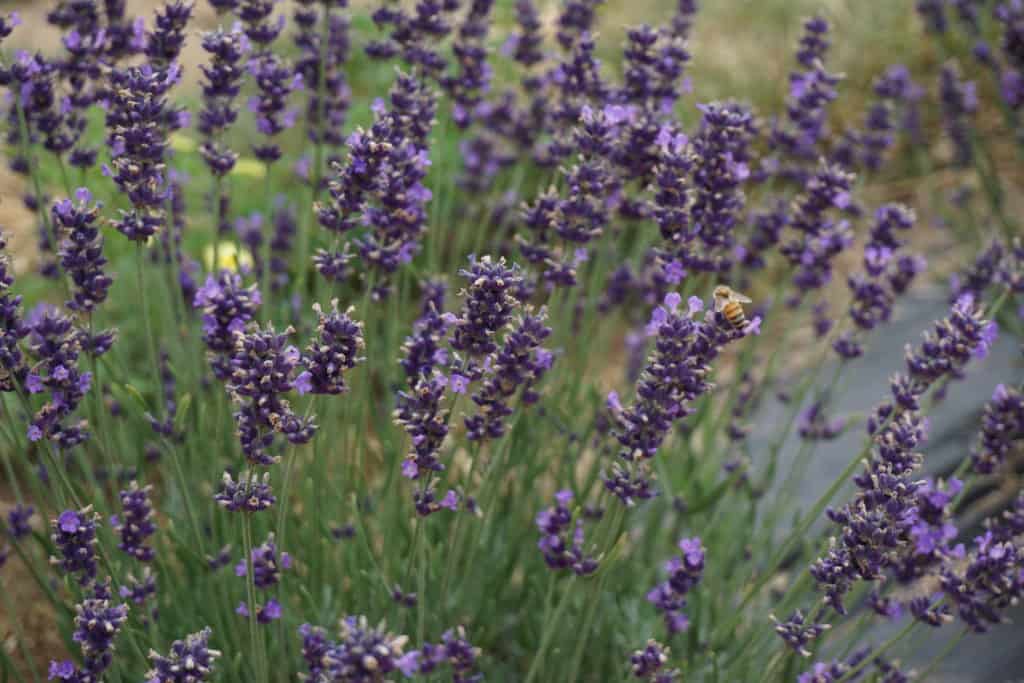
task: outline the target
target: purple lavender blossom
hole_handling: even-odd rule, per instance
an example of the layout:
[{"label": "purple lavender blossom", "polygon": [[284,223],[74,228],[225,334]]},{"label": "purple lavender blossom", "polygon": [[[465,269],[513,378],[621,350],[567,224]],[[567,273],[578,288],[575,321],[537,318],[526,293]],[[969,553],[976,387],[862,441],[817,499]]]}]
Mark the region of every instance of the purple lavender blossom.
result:
[{"label": "purple lavender blossom", "polygon": [[411,12],[389,3],[384,4],[371,14],[374,22],[381,30],[391,29],[388,38],[372,41],[365,48],[367,55],[374,59],[389,59],[400,55],[403,60],[413,65],[416,71],[428,75],[435,76],[445,69],[447,61],[435,47],[453,30],[450,15],[459,8],[459,3],[451,0],[418,0]]},{"label": "purple lavender blossom", "polygon": [[276,503],[269,480],[269,473],[264,473],[261,479],[254,473],[249,473],[247,478],[244,472],[237,481],[226,471],[223,476],[220,490],[214,496],[215,501],[228,511],[252,513],[268,509]]},{"label": "purple lavender blossom", "polygon": [[[508,267],[503,259],[493,260],[489,255],[478,259],[471,258],[469,268],[460,271],[460,275],[468,281],[463,308],[455,320],[450,344],[452,348],[467,355],[472,359],[479,359],[496,351],[495,335],[507,324],[519,303],[513,295],[522,277],[517,266]],[[478,368],[467,374],[475,378]]]},{"label": "purple lavender blossom", "polygon": [[203,286],[197,291],[192,306],[202,310],[203,340],[208,350],[208,355],[215,377],[223,381],[229,378],[232,371],[229,362],[229,354],[235,349],[235,334],[242,331],[253,318],[261,302],[261,296],[256,284],[244,288],[240,275],[224,270],[216,276],[210,275]]},{"label": "purple lavender blossom", "polygon": [[950,277],[950,303],[954,302],[966,295],[981,299],[985,293],[998,279],[1001,264],[1006,256],[1006,246],[999,240],[993,240],[983,249],[979,250],[972,264]]},{"label": "purple lavender blossom", "polygon": [[826,441],[833,440],[842,434],[845,428],[846,420],[842,418],[835,418],[829,419],[825,413],[826,401],[818,400],[811,404],[800,416],[798,427],[798,432],[801,438],[812,441]]},{"label": "purple lavender blossom", "polygon": [[[394,416],[395,423],[402,427],[411,438],[412,446],[402,465],[402,475],[415,481],[422,478],[428,483],[433,473],[443,471],[444,467],[439,458],[439,451],[448,433],[448,417],[450,411],[441,405],[447,386],[447,379],[438,372],[430,376],[421,376],[409,391],[400,391]],[[434,512],[438,509],[428,501],[421,514]],[[425,495],[425,488],[421,486],[417,495]]]},{"label": "purple lavender blossom", "polygon": [[605,0],[566,0],[557,21],[557,29],[556,37],[559,44],[565,51],[569,51],[579,40],[584,39],[594,26],[596,9]]},{"label": "purple lavender blossom", "polygon": [[[283,570],[292,569],[292,559],[288,552],[279,552],[272,532],[263,544],[252,549],[251,554],[253,577],[255,587],[261,590],[266,590],[274,586],[280,581]],[[247,560],[243,558],[234,566],[235,575],[239,577],[246,577],[248,570]]]},{"label": "purple lavender blossom", "polygon": [[184,0],[168,0],[162,7],[157,9],[154,16],[154,28],[147,34],[144,52],[152,64],[163,67],[178,59],[185,43],[185,31],[194,6],[192,2]]},{"label": "purple lavender blossom", "polygon": [[696,297],[691,297],[686,310],[680,312],[681,297],[673,292],[665,296],[664,305],[655,309],[648,327],[648,336],[656,336],[655,349],[637,385],[635,403],[615,415],[618,425],[615,434],[620,444],[618,467],[604,476],[605,487],[630,506],[635,497],[650,497],[653,493],[649,479],[647,459],[653,458],[669,433],[672,424],[692,413],[691,403],[711,388],[707,378],[711,363],[724,345],[744,335],[734,331],[720,315],[710,311],[706,313],[703,320],[695,320],[691,317],[703,309],[703,303]]},{"label": "purple lavender blossom", "polygon": [[349,616],[341,619],[337,640],[329,641],[323,629],[303,625],[299,631],[303,638],[303,654],[310,668],[310,675],[319,675],[321,680],[338,681],[369,681],[387,674],[399,672],[411,676],[416,670],[416,663],[413,657],[405,658],[402,653],[409,637],[403,635],[397,636],[388,632],[383,624],[372,628],[365,616]]},{"label": "purple lavender blossom", "polygon": [[[296,72],[302,75],[304,83],[308,85],[307,92],[306,121],[308,138],[315,143],[321,141],[333,146],[341,146],[344,142],[342,132],[350,104],[351,94],[345,73],[345,66],[350,51],[349,21],[346,16],[332,12],[333,6],[332,2],[320,2],[319,12],[314,6],[313,0],[306,0],[295,10],[294,17],[298,30],[293,41],[302,53],[295,65]],[[346,2],[335,3],[339,7],[345,7]]]},{"label": "purple lavender blossom", "polygon": [[[237,15],[243,26],[245,35],[262,52],[266,52],[284,28],[286,18],[281,14],[275,19],[273,14],[278,0],[235,0],[232,4],[237,6],[230,8],[235,10]],[[221,5],[225,4],[218,0]]]},{"label": "purple lavender blossom", "polygon": [[1024,397],[1020,389],[999,384],[985,406],[976,446],[971,454],[974,471],[983,474],[992,474],[1004,463],[1016,443],[1024,439]]},{"label": "purple lavender blossom", "polygon": [[806,648],[823,633],[832,627],[829,625],[810,622],[800,610],[796,610],[787,620],[780,622],[771,614],[771,618],[775,625],[775,631],[788,646],[803,657],[809,657],[812,653]]},{"label": "purple lavender blossom", "polygon": [[526,314],[520,318],[506,336],[503,346],[494,356],[490,371],[485,377],[479,390],[471,396],[477,407],[477,412],[464,420],[469,440],[481,440],[499,438],[504,435],[506,428],[504,420],[513,413],[508,403],[518,391],[524,404],[535,403],[538,397],[533,387],[551,367],[554,357],[552,353],[540,346],[551,333],[551,329],[544,324],[545,310],[538,315]]},{"label": "purple lavender blossom", "polygon": [[528,69],[544,60],[543,47],[542,21],[533,0],[516,0],[515,11],[517,30],[510,33],[509,41],[506,45],[513,59]]},{"label": "purple lavender blossom", "polygon": [[452,118],[457,127],[465,130],[472,122],[474,113],[490,87],[492,68],[487,59],[488,55],[486,44],[491,22],[491,14],[495,0],[471,0],[469,7],[452,45],[457,70],[440,78],[440,84],[448,94],[453,104]]},{"label": "purple lavender blossom", "polygon": [[634,677],[656,683],[666,683],[673,680],[679,672],[661,671],[668,661],[670,652],[668,648],[650,638],[644,648],[636,651],[630,656],[630,670]]},{"label": "purple lavender blossom", "polygon": [[112,605],[108,596],[102,597],[98,594],[84,600],[75,606],[74,630],[71,638],[79,644],[82,654],[82,669],[72,668],[72,676],[63,675],[69,668],[63,663],[51,662],[51,673],[55,664],[63,679],[83,682],[101,680],[105,671],[109,668],[113,660],[114,640],[127,620],[128,608],[126,604]]},{"label": "purple lavender blossom", "polygon": [[695,231],[705,248],[704,255],[688,262],[684,259],[683,265],[698,270],[728,270],[732,263],[728,256],[723,257],[720,252],[731,252],[735,242],[734,231],[745,203],[741,185],[749,176],[749,145],[756,132],[751,112],[743,106],[732,103],[713,103],[699,107],[703,115],[699,132],[693,139],[694,166],[692,180],[695,194],[690,209],[690,217]]},{"label": "purple lavender blossom", "polygon": [[7,518],[7,532],[12,540],[18,540],[27,536],[31,533],[30,521],[35,512],[34,506],[19,503],[12,508],[8,513]]},{"label": "purple lavender blossom", "polygon": [[824,164],[808,178],[801,193],[794,201],[791,226],[801,234],[781,246],[781,253],[797,268],[792,280],[798,293],[794,297],[803,297],[810,291],[821,288],[831,279],[833,259],[853,241],[849,226],[846,221],[833,219],[828,213],[832,210],[843,210],[850,205],[853,176],[837,166]]},{"label": "purple lavender blossom", "polygon": [[683,39],[668,32],[655,30],[648,25],[628,29],[626,43],[623,50],[624,72],[623,77],[624,85],[617,98],[621,103],[634,105],[651,112],[666,112],[671,110],[682,91],[680,85],[686,64],[690,58]]},{"label": "purple lavender blossom", "polygon": [[541,535],[538,545],[547,565],[554,570],[571,569],[578,576],[587,576],[598,570],[598,560],[584,552],[584,522],[578,519],[574,527],[572,523],[572,514],[568,506],[573,497],[572,491],[564,490],[555,494],[555,505],[540,512],[536,518],[536,524]]},{"label": "purple lavender blossom", "polygon": [[252,145],[255,158],[268,165],[278,161],[282,154],[281,147],[273,140],[281,133],[295,125],[295,112],[288,109],[288,99],[293,92],[304,89],[302,74],[295,73],[293,67],[275,54],[268,52],[262,52],[251,58],[247,65],[247,69],[256,85],[258,94],[250,99],[248,103],[249,109],[256,115],[256,125],[259,133],[267,138],[267,142]]},{"label": "purple lavender blossom", "polygon": [[[829,518],[840,527],[840,536],[832,538],[829,552],[811,566],[811,575],[825,593],[825,602],[839,613],[844,614],[843,598],[857,580],[876,581],[883,577],[886,569],[906,568],[906,548],[917,548],[917,540],[934,541],[933,529],[938,529],[939,538],[949,540],[943,511],[931,508],[944,508],[950,493],[929,488],[921,489],[914,479],[923,459],[916,449],[925,438],[925,423],[918,414],[920,399],[928,389],[943,379],[959,375],[970,360],[987,342],[985,336],[987,325],[969,298],[955,304],[948,318],[936,323],[933,332],[926,333],[920,350],[907,350],[907,373],[892,380],[892,402],[883,402],[868,420],[868,432],[872,439],[872,452],[863,472],[853,479],[859,490],[843,509],[827,511]],[[943,617],[926,601],[910,607],[917,617],[938,624]]]},{"label": "purple lavender blossom", "polygon": [[180,68],[176,63],[160,69],[147,65],[112,71],[110,76],[112,92],[106,115],[107,141],[112,157],[111,175],[118,187],[128,198],[132,206],[130,210],[121,212],[120,218],[115,221],[115,227],[131,241],[144,242],[157,233],[165,224],[164,205],[168,197],[164,167],[167,143],[167,123],[166,94],[180,79]]},{"label": "purple lavender blossom", "polygon": [[29,371],[19,343],[30,334],[30,329],[23,318],[21,308],[22,296],[10,294],[10,288],[14,282],[12,264],[6,252],[7,244],[4,234],[0,230],[0,393],[14,392],[17,386],[25,381]]},{"label": "purple lavender blossom", "polygon": [[72,320],[54,308],[43,306],[30,322],[29,348],[36,361],[24,383],[30,393],[45,392],[49,394],[49,401],[36,411],[32,418],[28,434],[31,441],[47,439],[63,449],[69,449],[87,440],[89,436],[84,420],[70,425],[66,422],[91,388],[92,373],[79,371],[78,362],[82,347],[82,335],[74,328]]},{"label": "purple lavender blossom", "polygon": [[665,564],[664,569],[669,575],[667,580],[657,585],[647,595],[647,601],[653,604],[658,611],[662,612],[668,634],[673,635],[688,628],[688,620],[683,611],[686,604],[685,597],[701,580],[705,564],[705,551],[699,537],[680,539],[678,546],[682,552],[681,556],[671,558]]},{"label": "purple lavender blossom", "polygon": [[936,34],[942,34],[946,32],[948,26],[948,22],[945,13],[944,4],[943,0],[916,0],[916,10],[924,23],[927,31]]},{"label": "purple lavender blossom", "polygon": [[975,82],[962,80],[960,71],[956,63],[950,62],[943,66],[940,76],[940,97],[947,133],[953,145],[953,164],[963,167],[970,165],[974,157],[971,127],[971,122],[978,105],[978,100]]},{"label": "purple lavender blossom", "polygon": [[155,551],[144,543],[157,530],[153,520],[153,509],[149,498],[152,491],[151,484],[140,488],[134,480],[129,488],[120,492],[122,513],[111,517],[110,524],[114,531],[120,535],[119,548],[141,562],[150,562],[154,559]]},{"label": "purple lavender blossom", "polygon": [[483,674],[475,672],[482,652],[480,648],[472,645],[468,640],[465,627],[461,626],[444,632],[441,643],[437,644],[426,643],[418,650],[411,651],[403,655],[396,663],[404,675],[429,674],[433,672],[439,667],[446,664],[450,666],[453,683],[478,683],[483,680]]},{"label": "purple lavender blossom", "polygon": [[1011,541],[1000,541],[991,530],[976,538],[965,567],[961,569],[951,563],[942,570],[942,589],[955,605],[959,617],[974,633],[983,633],[993,626],[1007,620],[999,613],[1012,605],[1016,604],[1024,593],[1024,555],[1018,545]]},{"label": "purple lavender blossom", "polygon": [[241,89],[242,70],[241,64],[248,47],[244,34],[238,29],[229,32],[220,29],[202,35],[202,47],[210,56],[210,63],[199,66],[205,78],[202,84],[203,105],[197,119],[198,130],[205,138],[200,148],[200,153],[212,173],[220,178],[226,175],[234,168],[238,155],[222,142],[221,136],[237,119],[237,107],[234,101]]},{"label": "purple lavender blossom", "polygon": [[[375,121],[369,131],[358,129],[347,140],[349,150],[346,164],[336,166],[338,173],[328,184],[330,201],[317,203],[315,208],[318,220],[323,227],[337,234],[350,231],[360,226],[368,227],[354,241],[364,262],[385,278],[376,293],[379,297],[387,291],[387,277],[415,256],[426,228],[426,204],[432,195],[423,183],[430,160],[426,148],[426,137],[434,123],[435,97],[424,83],[399,72],[390,91],[390,106],[375,107]],[[333,260],[329,254],[320,259],[325,265]],[[326,270],[318,263],[320,272]]]},{"label": "purple lavender blossom", "polygon": [[819,147],[827,132],[828,105],[838,97],[836,88],[843,77],[827,72],[823,63],[829,43],[827,36],[829,29],[827,21],[820,17],[812,17],[804,23],[805,32],[801,40],[796,56],[802,68],[789,74],[789,95],[786,108],[786,122],[774,121],[770,135],[770,145],[780,156],[769,157],[765,170],[803,184],[808,176],[807,163],[812,162],[820,155]]},{"label": "purple lavender blossom", "polygon": [[[799,675],[796,683],[836,683],[843,679],[855,668],[859,669],[871,651],[867,647],[854,652],[844,660],[834,660],[830,663],[820,662],[814,663],[811,669]],[[879,657],[873,660],[872,664],[877,673],[873,679],[883,683],[908,683],[909,679],[897,669],[894,665]]]},{"label": "purple lavender blossom", "polygon": [[414,388],[420,378],[432,377],[435,366],[446,367],[451,356],[445,346],[449,329],[454,322],[439,312],[439,307],[432,301],[427,301],[425,310],[414,323],[412,333],[402,344],[402,357],[399,361],[406,375],[409,385]]},{"label": "purple lavender blossom", "polygon": [[153,667],[146,673],[147,683],[200,683],[207,681],[213,672],[214,663],[221,655],[220,651],[209,648],[209,642],[212,632],[210,628],[205,628],[199,632],[189,635],[183,640],[174,641],[171,646],[169,656],[163,656],[152,650],[149,656]]},{"label": "purple lavender blossom", "polygon": [[[145,566],[138,578],[131,572],[125,575],[125,580],[118,592],[120,597],[129,601],[133,604],[140,607],[155,599],[157,589],[156,578],[150,566]],[[149,615],[155,619],[157,610],[154,605]]]},{"label": "purple lavender blossom", "polygon": [[676,0],[676,10],[671,21],[671,32],[676,37],[685,40],[689,38],[694,22],[694,18],[699,9],[697,0]]},{"label": "purple lavender blossom", "polygon": [[92,510],[91,505],[79,510],[65,510],[55,519],[51,521],[52,533],[51,538],[57,549],[59,557],[51,557],[50,562],[61,569],[63,573],[76,577],[81,586],[87,586],[96,580],[98,565],[95,548],[97,541],[96,533],[99,516]]},{"label": "purple lavender blossom", "polygon": [[325,314],[319,304],[314,304],[313,309],[318,316],[317,337],[310,342],[302,361],[305,369],[296,379],[295,384],[298,393],[329,394],[336,395],[348,391],[343,373],[352,369],[364,360],[359,354],[365,347],[362,324],[351,317],[354,307],[343,313],[339,313],[337,300],[332,300],[330,313]]},{"label": "purple lavender blossom", "polygon": [[276,463],[280,457],[275,451],[276,435],[280,434],[293,444],[308,443],[317,429],[312,417],[300,417],[294,413],[284,395],[296,388],[296,372],[301,356],[298,349],[288,344],[288,336],[294,331],[290,328],[279,334],[270,326],[263,328],[253,325],[247,332],[235,332],[235,348],[230,360],[231,374],[225,383],[228,394],[238,407],[234,415],[237,434],[241,442],[243,453],[251,464],[266,466]]}]

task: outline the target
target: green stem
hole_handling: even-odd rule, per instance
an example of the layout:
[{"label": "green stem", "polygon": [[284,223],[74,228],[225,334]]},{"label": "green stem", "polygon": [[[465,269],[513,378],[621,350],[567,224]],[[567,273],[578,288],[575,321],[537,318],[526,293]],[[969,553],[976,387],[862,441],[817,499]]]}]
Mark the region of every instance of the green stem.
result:
[{"label": "green stem", "polygon": [[[255,664],[256,680],[261,683],[267,683],[267,672],[264,664],[265,656],[262,645],[266,642],[258,637],[258,628],[256,618],[257,607],[255,593],[254,571],[252,553],[253,545],[250,513],[242,512],[243,534],[243,546],[247,571],[246,584],[249,629],[250,633],[250,645]],[[250,473],[250,482],[257,475]]]},{"label": "green stem", "polygon": [[526,677],[523,683],[532,683],[540,672],[548,648],[552,640],[562,616],[571,601],[572,593],[575,577],[571,577],[564,587],[564,592],[556,608],[550,618],[545,620],[544,628],[539,646]]}]

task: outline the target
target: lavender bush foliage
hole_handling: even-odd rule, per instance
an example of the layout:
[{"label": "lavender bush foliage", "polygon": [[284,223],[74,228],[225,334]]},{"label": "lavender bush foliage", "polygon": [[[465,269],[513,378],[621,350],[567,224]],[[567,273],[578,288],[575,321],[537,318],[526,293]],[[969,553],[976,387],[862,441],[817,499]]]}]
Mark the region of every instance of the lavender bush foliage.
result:
[{"label": "lavender bush foliage", "polygon": [[[864,88],[832,70],[844,34],[822,15],[803,20],[776,111],[749,105],[746,92],[711,102],[692,94],[691,65],[700,60],[701,2],[667,1],[658,23],[626,27],[621,44],[608,42],[603,0],[561,0],[553,11],[533,0],[421,0],[349,6],[347,0],[166,0],[152,16],[135,16],[126,0],[55,0],[45,18],[62,39],[54,52],[7,49],[22,23],[16,13],[0,14],[0,78],[6,164],[23,183],[27,223],[0,230],[0,454],[9,506],[2,529],[0,567],[24,564],[63,651],[32,651],[18,617],[31,607],[18,591],[4,591],[13,647],[0,650],[3,680],[194,682],[573,681],[925,681],[937,662],[906,671],[916,629],[941,629],[952,642],[1003,627],[1024,593],[1024,495],[1017,490],[982,522],[968,514],[977,493],[1014,479],[1024,453],[1024,383],[1009,376],[979,406],[975,437],[950,472],[933,471],[929,412],[985,361],[999,334],[1019,343],[1024,327],[1024,250],[1010,183],[1024,142],[1024,11],[1019,1],[912,3],[938,59],[924,67],[884,64]],[[853,366],[930,285],[951,307],[908,352],[878,405],[839,415],[835,398]],[[819,444],[863,429],[863,444],[808,510],[795,510],[790,493]],[[777,399],[785,405],[770,438],[754,427],[760,406]],[[943,172],[964,186],[924,202],[928,174]],[[710,295],[722,283],[754,299],[741,314]],[[931,263],[933,238],[956,247],[957,268]],[[10,245],[9,235],[31,234],[38,259]],[[203,59],[195,74],[183,67],[189,42]],[[891,623],[896,635],[880,642],[875,625]]]}]

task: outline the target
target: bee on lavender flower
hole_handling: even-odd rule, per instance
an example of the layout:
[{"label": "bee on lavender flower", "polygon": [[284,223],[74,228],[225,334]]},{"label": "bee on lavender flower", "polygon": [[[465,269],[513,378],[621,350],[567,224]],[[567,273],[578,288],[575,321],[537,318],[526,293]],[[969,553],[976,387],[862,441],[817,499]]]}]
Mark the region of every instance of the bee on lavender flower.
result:
[{"label": "bee on lavender flower", "polygon": [[718,285],[713,292],[715,312],[721,312],[729,323],[738,331],[743,332],[749,324],[744,311],[742,304],[747,303],[752,303],[751,299],[725,285]]}]

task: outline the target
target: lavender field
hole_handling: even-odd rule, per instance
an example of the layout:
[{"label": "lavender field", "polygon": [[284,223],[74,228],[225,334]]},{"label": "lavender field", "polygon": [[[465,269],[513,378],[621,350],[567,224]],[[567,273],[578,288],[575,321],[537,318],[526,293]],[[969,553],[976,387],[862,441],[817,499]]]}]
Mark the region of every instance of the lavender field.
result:
[{"label": "lavender field", "polygon": [[430,682],[807,682],[1014,681],[1024,576],[1024,209],[1024,1],[932,0],[884,3],[704,0],[422,0],[45,0],[0,7],[4,171],[0,180],[0,682]]}]

